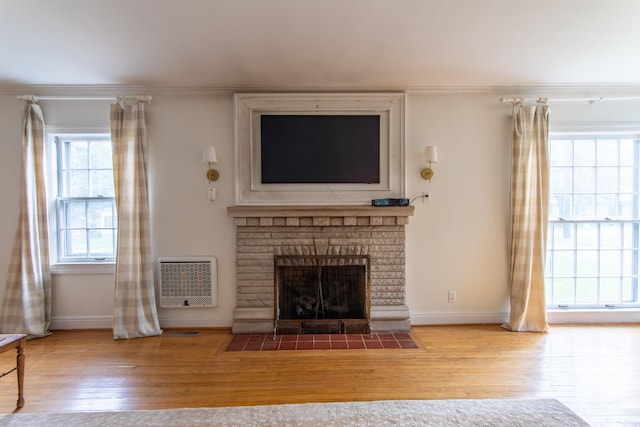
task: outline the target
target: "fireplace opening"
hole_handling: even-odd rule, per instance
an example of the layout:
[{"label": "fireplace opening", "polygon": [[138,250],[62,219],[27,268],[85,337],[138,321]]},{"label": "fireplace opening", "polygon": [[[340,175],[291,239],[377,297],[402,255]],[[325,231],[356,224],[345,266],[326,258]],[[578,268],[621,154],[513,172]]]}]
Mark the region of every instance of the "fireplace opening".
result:
[{"label": "fireplace opening", "polygon": [[369,299],[369,255],[284,255],[275,257],[275,332],[280,334],[295,333],[369,333],[370,304]]}]

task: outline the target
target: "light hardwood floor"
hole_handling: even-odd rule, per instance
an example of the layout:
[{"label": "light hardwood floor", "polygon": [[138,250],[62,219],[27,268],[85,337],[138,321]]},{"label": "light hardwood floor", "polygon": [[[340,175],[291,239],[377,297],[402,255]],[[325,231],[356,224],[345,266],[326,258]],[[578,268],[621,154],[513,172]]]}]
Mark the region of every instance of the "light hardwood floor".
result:
[{"label": "light hardwood floor", "polygon": [[[429,326],[413,327],[411,334],[420,348],[399,350],[344,350],[223,352],[232,335],[229,331],[201,329],[197,337],[159,337],[114,341],[110,331],[56,331],[49,337],[29,341],[26,348],[25,406],[20,412],[83,411],[203,407],[387,399],[468,399],[557,398],[592,425],[609,425],[615,423],[640,423],[640,325],[596,325],[553,326],[549,333],[511,333],[495,325]],[[17,395],[15,373],[0,379],[0,412],[13,412]],[[15,354],[0,354],[0,371],[15,363]]]}]

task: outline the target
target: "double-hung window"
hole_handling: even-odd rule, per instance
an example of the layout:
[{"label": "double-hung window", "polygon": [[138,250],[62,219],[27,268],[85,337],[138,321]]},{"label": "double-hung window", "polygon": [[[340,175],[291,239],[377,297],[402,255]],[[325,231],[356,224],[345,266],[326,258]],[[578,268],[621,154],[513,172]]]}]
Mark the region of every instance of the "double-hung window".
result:
[{"label": "double-hung window", "polygon": [[640,222],[639,211],[640,177],[640,132],[623,134],[590,133],[574,134],[565,133],[551,134],[549,144],[550,186],[549,221],[545,275],[546,300],[549,308],[573,308],[636,307],[640,306],[638,283]]},{"label": "double-hung window", "polygon": [[114,262],[117,234],[117,223],[115,206],[111,139],[109,134],[81,134],[50,134],[54,168],[55,214],[55,250],[53,260],[58,263]]}]

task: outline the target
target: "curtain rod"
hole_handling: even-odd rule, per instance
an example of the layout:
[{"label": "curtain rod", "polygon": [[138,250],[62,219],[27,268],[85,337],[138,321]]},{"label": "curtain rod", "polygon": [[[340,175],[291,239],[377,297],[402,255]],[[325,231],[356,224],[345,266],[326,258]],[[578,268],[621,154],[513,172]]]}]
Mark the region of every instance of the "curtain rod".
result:
[{"label": "curtain rod", "polygon": [[[627,101],[640,100],[640,96],[633,96],[631,97],[613,97],[607,98],[603,97],[591,98],[552,98],[540,97],[536,98],[536,102],[588,102],[592,104],[608,101]],[[534,98],[515,97],[510,98],[500,98],[500,103],[515,103],[519,102],[523,103],[527,101],[532,101]]]},{"label": "curtain rod", "polygon": [[41,101],[55,100],[56,101],[117,101],[119,102],[128,99],[136,99],[134,100],[145,102],[149,104],[151,103],[152,97],[148,95],[136,96],[128,96],[124,95],[100,97],[94,96],[88,96],[84,97],[80,96],[48,96],[26,95],[18,95],[17,99],[34,102]]}]

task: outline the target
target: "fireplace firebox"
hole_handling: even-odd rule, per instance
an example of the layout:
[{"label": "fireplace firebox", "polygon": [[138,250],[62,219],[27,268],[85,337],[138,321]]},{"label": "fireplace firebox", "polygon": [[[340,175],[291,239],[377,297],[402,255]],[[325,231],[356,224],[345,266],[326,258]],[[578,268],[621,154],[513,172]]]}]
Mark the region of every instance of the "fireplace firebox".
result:
[{"label": "fireplace firebox", "polygon": [[370,259],[369,255],[275,255],[274,260],[274,295],[275,321],[274,334],[334,333],[369,333],[370,305],[370,275],[369,271]]}]

